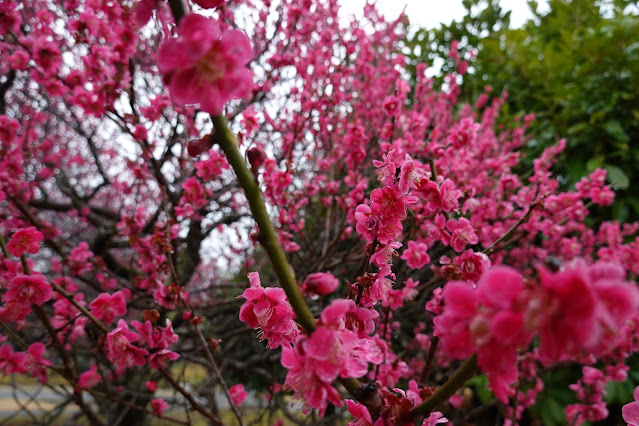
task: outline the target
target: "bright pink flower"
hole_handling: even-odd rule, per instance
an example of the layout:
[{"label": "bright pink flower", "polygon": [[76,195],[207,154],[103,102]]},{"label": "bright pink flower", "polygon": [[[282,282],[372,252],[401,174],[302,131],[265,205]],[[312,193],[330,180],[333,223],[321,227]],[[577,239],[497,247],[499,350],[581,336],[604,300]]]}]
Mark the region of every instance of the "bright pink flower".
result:
[{"label": "bright pink flower", "polygon": [[26,252],[32,254],[36,254],[39,250],[39,244],[44,238],[42,232],[41,234],[34,226],[18,230],[7,244],[8,251],[14,256],[19,257]]},{"label": "bright pink flower", "polygon": [[434,426],[438,424],[445,424],[449,422],[447,418],[445,418],[441,412],[435,411],[430,413],[429,417],[423,420],[421,426]]},{"label": "bright pink flower", "polygon": [[102,293],[97,297],[93,301],[90,305],[91,313],[98,319],[103,319],[108,324],[112,323],[116,316],[121,316],[125,314],[127,310],[126,307],[126,300],[122,291],[117,291],[111,295],[107,293]]},{"label": "bright pink flower", "polygon": [[387,264],[382,266],[377,273],[358,281],[363,286],[361,304],[366,307],[372,306],[379,302],[386,303],[388,299],[389,292],[392,287],[392,281],[396,276],[392,273],[390,265]]},{"label": "bright pink flower", "polygon": [[31,375],[43,384],[47,382],[47,376],[46,367],[52,365],[51,361],[43,357],[46,348],[44,344],[40,342],[35,342],[28,347],[27,352],[28,358],[27,363],[27,367]]},{"label": "bright pink flower", "polygon": [[163,399],[157,398],[159,399],[154,399],[151,401],[151,405],[153,410],[158,416],[162,415],[162,414],[167,407],[168,409],[168,403]]},{"label": "bright pink flower", "polygon": [[76,275],[80,275],[87,272],[91,270],[93,266],[90,261],[94,256],[93,252],[89,250],[89,246],[87,242],[83,241],[78,244],[78,246],[72,249],[70,254],[68,258],[71,271],[72,274]]},{"label": "bright pink flower", "polygon": [[408,241],[408,247],[402,254],[401,259],[406,260],[406,264],[411,268],[416,269],[422,268],[430,262],[430,258],[427,252],[429,247],[424,243],[418,243],[414,241]]},{"label": "bright pink flower", "polygon": [[531,306],[530,311],[531,320],[539,323],[541,342],[540,354],[546,359],[557,361],[573,356],[583,350],[592,352],[600,356],[614,349],[623,336],[623,326],[628,319],[637,312],[639,304],[639,294],[636,287],[623,279],[625,272],[617,265],[605,262],[598,262],[589,266],[582,261],[577,261],[567,266],[565,270],[552,273],[543,268],[539,270],[542,289],[540,294]]},{"label": "bright pink flower", "polygon": [[442,296],[445,305],[444,312],[433,320],[435,327],[435,335],[441,338],[442,345],[447,354],[454,358],[460,359],[468,357],[474,352],[476,347],[471,335],[469,327],[470,321],[475,315],[477,311],[477,303],[474,289],[466,283],[453,281],[448,283],[445,287]]},{"label": "bright pink flower", "polygon": [[214,115],[219,115],[227,101],[245,96],[252,83],[252,74],[245,66],[252,60],[253,54],[248,37],[241,30],[229,30],[221,33],[218,22],[213,18],[208,18],[198,14],[190,13],[181,20],[178,29],[178,36],[165,41],[158,54],[158,65],[165,78],[166,83],[175,102],[182,105],[199,104],[200,108]]},{"label": "bright pink flower", "polygon": [[167,317],[166,322],[166,329],[158,326],[154,327],[152,323],[148,320],[143,323],[136,321],[132,321],[132,325],[140,334],[146,344],[152,349],[166,349],[178,341],[179,337],[173,330],[171,321]]},{"label": "bright pink flower", "polygon": [[139,340],[139,334],[130,331],[126,321],[119,319],[117,328],[107,334],[106,343],[107,358],[119,367],[126,368],[133,366],[144,366],[146,363],[146,358],[148,351],[135,346],[131,343]]},{"label": "bright pink flower", "polygon": [[3,301],[7,302],[12,302],[21,306],[28,306],[31,304],[41,305],[51,299],[52,295],[52,288],[43,275],[38,274],[34,275],[17,275],[12,279],[7,292],[3,297]]},{"label": "bright pink flower", "polygon": [[377,248],[375,252],[370,258],[370,263],[380,268],[387,264],[390,264],[397,255],[396,249],[401,248],[402,244],[396,241],[392,241],[387,244],[378,244]]},{"label": "bright pink flower", "polygon": [[393,150],[387,154],[382,154],[383,161],[373,160],[373,164],[376,169],[375,171],[379,181],[382,185],[389,186],[394,184],[397,166],[395,164],[392,160]]},{"label": "bright pink flower", "polygon": [[209,156],[206,160],[202,160],[196,163],[195,166],[197,170],[196,175],[205,181],[211,180],[220,175],[224,169],[228,169],[228,164],[223,156],[222,156],[214,150],[210,149],[209,152]]},{"label": "bright pink flower", "polygon": [[378,221],[375,215],[374,216],[371,209],[368,205],[361,204],[357,206],[354,216],[357,222],[356,227],[357,232],[363,236],[365,240],[369,241],[373,241],[377,235],[378,229]]},{"label": "bright pink flower", "polygon": [[397,218],[401,219],[405,218],[406,212],[406,208],[405,197],[396,189],[389,186],[375,189],[371,194],[371,209],[376,215],[382,218]]},{"label": "bright pink flower", "polygon": [[282,365],[289,370],[286,377],[286,384],[290,386],[298,393],[304,396],[305,401],[312,407],[318,409],[322,416],[328,401],[339,407],[342,403],[341,395],[338,390],[325,381],[317,377],[313,368],[311,363],[307,363],[307,359],[304,354],[297,349],[289,346],[283,346],[282,349],[281,361]]},{"label": "bright pink flower", "polygon": [[295,315],[283,289],[271,287],[266,288],[262,287],[257,272],[249,273],[249,278],[251,285],[242,295],[246,300],[240,310],[239,319],[252,328],[259,328],[263,338],[268,340],[268,347],[274,349],[281,345],[286,345],[291,343],[299,333],[299,329],[293,320]]},{"label": "bright pink flower", "polygon": [[319,295],[324,295],[329,294],[336,290],[339,285],[339,280],[329,273],[318,272],[318,273],[309,274],[305,279],[303,285],[304,289],[309,292]]},{"label": "bright pink flower", "polygon": [[151,367],[157,370],[162,368],[166,368],[169,360],[174,361],[180,358],[180,355],[177,353],[167,349],[161,349],[154,352],[148,356],[148,360]]},{"label": "bright pink flower", "polygon": [[230,395],[234,402],[237,406],[241,405],[242,403],[248,395],[247,391],[245,389],[243,384],[237,384],[235,385],[230,387],[229,390]]},{"label": "bright pink flower", "polygon": [[13,348],[8,344],[5,344],[0,347],[0,372],[4,375],[14,374],[16,373],[21,374],[26,372],[28,367],[28,355],[23,352],[14,352]]},{"label": "bright pink flower", "polygon": [[411,189],[417,189],[419,186],[422,179],[420,174],[420,170],[417,169],[413,160],[407,155],[405,161],[402,163],[399,178],[398,188],[399,188],[401,192],[406,193]]},{"label": "bright pink flower", "polygon": [[383,356],[376,342],[368,337],[360,338],[358,334],[345,327],[348,320],[348,314],[358,311],[353,300],[335,299],[322,313],[316,329],[310,336],[301,336],[297,338],[293,348],[287,346],[283,347],[282,357],[281,361],[283,366],[289,369],[285,382],[294,389],[296,393],[301,394],[311,407],[318,409],[322,412],[326,407],[327,400],[337,405],[341,405],[341,397],[331,383],[339,377],[361,377],[367,373],[369,363],[380,364],[383,360]]},{"label": "bright pink flower", "polygon": [[348,410],[355,420],[348,423],[348,426],[373,426],[372,418],[366,406],[358,402],[351,400],[346,399],[345,402]]},{"label": "bright pink flower", "polygon": [[397,97],[393,96],[389,96],[384,99],[383,104],[383,108],[386,113],[390,116],[395,116],[399,114],[401,106],[400,101]]},{"label": "bright pink flower", "polygon": [[198,179],[194,177],[190,177],[183,183],[182,187],[184,191],[184,195],[183,196],[186,201],[187,202],[193,205],[201,205],[205,200],[205,196],[204,189]]},{"label": "bright pink flower", "polygon": [[622,415],[625,422],[627,422],[628,426],[639,426],[639,386],[635,388],[633,395],[635,400],[627,404],[622,407]]},{"label": "bright pink flower", "polygon": [[97,370],[97,365],[93,364],[86,372],[84,372],[80,375],[78,379],[78,385],[83,388],[90,389],[102,381],[102,377]]},{"label": "bright pink flower", "polygon": [[157,383],[154,381],[146,381],[145,384],[146,388],[151,392],[154,393],[157,389]]},{"label": "bright pink flower", "polygon": [[470,222],[465,218],[461,218],[457,221],[453,220],[448,220],[446,224],[447,230],[451,232],[451,238],[450,245],[458,252],[462,252],[467,244],[474,244],[478,243],[478,238]]},{"label": "bright pink flower", "polygon": [[528,345],[534,334],[525,324],[525,313],[522,308],[525,304],[523,279],[516,271],[507,267],[501,266],[490,269],[481,277],[476,289],[462,282],[451,282],[446,285],[443,294],[445,304],[443,313],[434,319],[436,335],[441,337],[444,350],[453,358],[465,358],[476,350],[478,354],[478,366],[488,375],[492,390],[501,401],[506,403],[511,393],[510,386],[517,378],[517,349]]}]

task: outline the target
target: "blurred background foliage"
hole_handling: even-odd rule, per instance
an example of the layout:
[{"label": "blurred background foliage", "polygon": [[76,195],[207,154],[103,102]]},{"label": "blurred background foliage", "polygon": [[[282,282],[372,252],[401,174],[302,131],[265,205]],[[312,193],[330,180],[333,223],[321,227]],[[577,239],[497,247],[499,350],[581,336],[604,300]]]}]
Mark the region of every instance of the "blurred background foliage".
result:
[{"label": "blurred background foliage", "polygon": [[639,220],[639,126],[639,2],[624,0],[549,0],[547,7],[542,7],[535,1],[527,1],[533,17],[520,28],[511,28],[510,15],[496,0],[463,0],[467,13],[463,19],[437,28],[419,28],[406,39],[406,52],[414,72],[416,63],[423,62],[442,68],[434,77],[437,85],[444,84],[444,76],[455,69],[454,62],[449,56],[450,44],[457,39],[461,56],[470,62],[469,72],[463,77],[462,100],[473,104],[489,85],[494,96],[509,92],[499,122],[505,126],[516,124],[514,118],[535,112],[537,118],[529,132],[526,167],[531,167],[533,159],[546,147],[563,138],[567,138],[567,148],[556,170],[566,185],[572,185],[599,166],[607,169],[609,182],[615,184],[618,202],[610,209],[594,212],[599,219]]}]

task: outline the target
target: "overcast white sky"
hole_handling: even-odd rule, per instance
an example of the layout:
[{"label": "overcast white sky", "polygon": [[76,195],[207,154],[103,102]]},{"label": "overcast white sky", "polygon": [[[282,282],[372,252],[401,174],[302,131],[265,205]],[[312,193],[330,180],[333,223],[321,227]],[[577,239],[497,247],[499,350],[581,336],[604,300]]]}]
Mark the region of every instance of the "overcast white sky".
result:
[{"label": "overcast white sky", "polygon": [[[397,17],[405,6],[407,14],[412,24],[430,28],[438,26],[442,22],[448,23],[454,19],[459,19],[463,17],[465,10],[462,4],[462,0],[377,0],[378,7],[384,14],[388,18],[393,19]],[[501,0],[502,7],[506,10],[512,10],[511,21],[511,26],[518,27],[530,17],[530,13],[526,0]],[[342,10],[348,15],[352,14],[361,15],[365,0],[340,0],[342,6]],[[540,10],[547,5],[547,0],[539,0]]]}]

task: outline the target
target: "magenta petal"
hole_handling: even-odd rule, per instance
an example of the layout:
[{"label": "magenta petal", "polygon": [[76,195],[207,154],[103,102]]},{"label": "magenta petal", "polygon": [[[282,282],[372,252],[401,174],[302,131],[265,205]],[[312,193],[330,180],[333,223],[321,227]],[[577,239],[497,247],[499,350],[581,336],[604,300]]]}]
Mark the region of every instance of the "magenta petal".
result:
[{"label": "magenta petal", "polygon": [[180,24],[179,35],[184,41],[185,52],[191,60],[196,60],[200,58],[210,50],[214,42],[219,38],[220,30],[218,23],[214,20],[198,14],[190,13],[181,20]]},{"label": "magenta petal", "polygon": [[226,100],[242,98],[247,94],[251,87],[253,80],[252,74],[247,68],[237,68],[230,73],[225,75],[224,79],[219,82],[220,91],[225,94]]},{"label": "magenta petal", "polygon": [[184,66],[189,61],[182,47],[182,43],[177,39],[173,38],[165,41],[164,43],[160,48],[157,61],[158,67],[161,73],[168,73]]},{"label": "magenta petal", "polygon": [[472,317],[476,311],[476,302],[474,289],[466,283],[457,281],[453,281],[448,283],[444,289],[443,294],[447,312],[453,313],[466,318]]},{"label": "magenta petal", "polygon": [[512,344],[517,346],[524,343],[519,341],[523,333],[524,325],[523,316],[514,312],[502,311],[495,315],[491,322],[491,335],[503,344],[508,345]]},{"label": "magenta petal", "polygon": [[639,424],[639,402],[635,401],[625,405],[622,408],[622,414],[623,418],[628,424],[635,425]]},{"label": "magenta petal", "polygon": [[205,79],[206,76],[199,72],[194,68],[188,68],[188,69],[176,71],[171,80],[170,92],[175,102],[182,104],[195,104],[199,103],[202,97],[202,93],[207,90],[207,86],[208,82]]},{"label": "magenta petal", "polygon": [[220,90],[217,87],[217,83],[208,87],[208,92],[207,96],[202,99],[200,103],[201,109],[215,116],[220,115],[228,99],[222,97]]},{"label": "magenta petal", "polygon": [[478,293],[482,300],[491,305],[503,309],[508,309],[512,303],[516,300],[523,288],[523,280],[520,274],[511,268],[503,266],[499,266],[490,269],[482,277],[478,285]]},{"label": "magenta petal", "polygon": [[225,52],[225,56],[238,65],[246,65],[253,59],[253,53],[250,42],[246,34],[239,30],[230,30],[224,32],[221,38],[222,47]]},{"label": "magenta petal", "polygon": [[325,327],[318,327],[312,335],[304,344],[304,349],[308,356],[316,360],[328,360],[338,348],[339,344],[335,335],[335,332],[329,330]]}]

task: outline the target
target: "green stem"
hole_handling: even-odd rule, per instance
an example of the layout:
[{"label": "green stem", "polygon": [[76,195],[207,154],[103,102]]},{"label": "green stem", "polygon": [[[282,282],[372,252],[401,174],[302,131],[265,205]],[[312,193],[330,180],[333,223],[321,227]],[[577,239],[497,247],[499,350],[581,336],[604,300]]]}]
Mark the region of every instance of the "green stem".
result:
[{"label": "green stem", "polygon": [[405,413],[402,417],[403,420],[408,420],[427,415],[447,400],[471,378],[475,375],[477,368],[477,357],[475,353],[465,361],[456,372],[425,401],[411,410]]},{"label": "green stem", "polygon": [[295,312],[298,321],[309,335],[315,328],[315,320],[299,289],[291,267],[281,246],[274,227],[269,216],[256,178],[248,167],[244,158],[238,148],[237,140],[233,132],[229,129],[227,121],[223,116],[216,116],[212,118],[215,128],[215,139],[225,154],[228,162],[234,170],[240,185],[243,189],[249,204],[252,215],[258,226],[260,235],[259,240],[267,253],[278,279],[288,298]]}]

